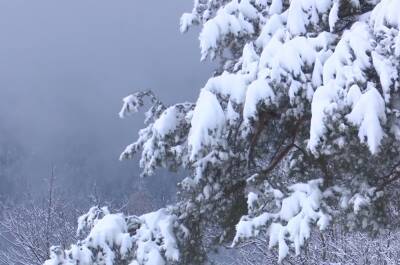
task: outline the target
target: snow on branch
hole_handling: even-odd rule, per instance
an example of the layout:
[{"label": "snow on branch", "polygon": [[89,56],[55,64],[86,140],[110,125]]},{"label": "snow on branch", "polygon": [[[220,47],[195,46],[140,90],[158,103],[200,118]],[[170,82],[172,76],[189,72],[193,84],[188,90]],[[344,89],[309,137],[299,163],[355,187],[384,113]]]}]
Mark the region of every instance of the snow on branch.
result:
[{"label": "snow on branch", "polygon": [[[53,248],[52,256],[68,262],[75,262],[82,253],[91,253],[91,262],[108,265],[119,259],[131,265],[155,265],[178,262],[200,264],[205,261],[210,245],[232,240],[235,245],[251,237],[268,236],[270,248],[277,247],[280,262],[294,249],[295,254],[300,253],[315,225],[324,230],[333,217],[343,221],[343,225],[352,228],[379,230],[389,218],[389,202],[397,197],[393,191],[398,189],[398,173],[388,173],[388,169],[397,168],[400,149],[400,101],[399,97],[400,23],[398,12],[400,5],[398,0],[271,0],[195,0],[192,12],[181,17],[181,31],[186,31],[196,23],[202,27],[199,39],[202,58],[218,58],[219,68],[201,90],[195,103],[178,103],[165,107],[151,91],[134,93],[124,99],[120,115],[124,117],[139,110],[148,96],[152,105],[146,113],[145,126],[139,133],[137,140],[127,146],[120,159],[128,159],[139,153],[144,176],[153,174],[156,168],[162,167],[174,170],[183,169],[187,176],[179,184],[179,201],[168,208],[139,217],[131,217],[100,213],[98,222],[92,218],[98,210],[84,218],[92,226],[90,236],[64,253]],[[187,241],[175,236],[178,230],[193,237]],[[237,228],[236,235],[231,234],[235,223]],[[246,179],[252,175],[254,180],[249,184]]]},{"label": "snow on branch", "polygon": [[86,238],[66,250],[56,246],[50,249],[50,259],[45,262],[45,265],[65,265],[76,264],[87,265],[94,264],[103,265],[124,264],[147,265],[164,265],[168,261],[179,261],[179,256],[178,243],[175,235],[176,229],[176,217],[172,215],[165,209],[161,209],[138,217],[134,216],[125,216],[122,214],[111,214],[103,208],[92,208],[88,213],[82,216],[79,220],[85,223],[79,225],[80,228],[89,223],[94,224]]},{"label": "snow on branch", "polygon": [[[261,231],[265,231],[269,237],[269,248],[278,247],[279,251],[279,263],[289,254],[290,245],[294,247],[296,255],[300,255],[300,249],[305,243],[310,236],[311,230],[311,225],[316,224],[322,231],[328,226],[331,216],[324,210],[323,199],[324,195],[320,188],[322,182],[321,178],[304,183],[298,183],[289,187],[290,194],[286,196],[280,191],[267,186],[266,193],[258,195],[249,192],[248,199],[248,206],[250,215],[242,217],[236,228],[236,235],[233,242],[234,246],[242,241],[259,235]],[[276,212],[267,212],[263,210],[266,204],[275,204]]]},{"label": "snow on branch", "polygon": [[162,109],[163,107],[162,103],[159,100],[151,90],[147,90],[149,91],[140,91],[133,94],[129,95],[124,98],[123,99],[123,105],[119,113],[120,118],[125,118],[127,115],[138,112],[140,107],[144,106],[144,100],[146,97],[150,98],[151,102],[153,106],[150,110],[154,109],[152,108]]}]

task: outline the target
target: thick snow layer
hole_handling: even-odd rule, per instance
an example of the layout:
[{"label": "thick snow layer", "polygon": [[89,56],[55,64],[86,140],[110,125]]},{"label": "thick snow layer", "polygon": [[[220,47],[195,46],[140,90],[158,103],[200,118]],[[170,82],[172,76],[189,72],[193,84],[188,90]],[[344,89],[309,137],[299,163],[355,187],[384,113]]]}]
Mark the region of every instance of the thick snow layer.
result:
[{"label": "thick snow layer", "polygon": [[400,30],[400,18],[399,14],[400,6],[400,1],[396,0],[382,0],[373,10],[371,16],[371,24],[375,32],[379,32],[380,30],[384,30],[385,27],[395,27]]},{"label": "thick snow layer", "polygon": [[256,77],[257,72],[258,68],[259,56],[256,51],[254,45],[251,43],[244,45],[242,57],[236,65],[235,68],[240,66],[240,62],[241,64],[241,70],[240,72],[244,75],[243,78],[246,83],[247,84],[250,80],[254,80]]},{"label": "thick snow layer", "polygon": [[110,213],[107,207],[101,207],[94,206],[96,207],[91,207],[89,211],[85,214],[80,216],[78,219],[77,235],[81,235],[85,230],[89,230],[93,228],[97,223],[99,219],[100,219],[104,216],[110,214]]},{"label": "thick snow layer", "polygon": [[[359,136],[362,143],[368,137],[367,142],[371,152],[375,153],[383,136],[382,129],[378,120],[385,121],[385,106],[381,96],[378,92],[367,91],[363,97],[362,103],[373,104],[372,106],[366,105],[356,104],[356,97],[360,97],[354,84],[367,82],[365,74],[365,70],[372,67],[372,60],[378,73],[382,73],[381,78],[381,83],[384,91],[390,91],[391,80],[395,76],[388,66],[388,62],[383,62],[381,56],[375,53],[372,53],[373,60],[370,59],[369,54],[373,48],[370,41],[371,37],[368,28],[368,24],[362,22],[358,22],[353,25],[351,29],[345,32],[336,47],[332,55],[328,58],[323,66],[323,85],[317,89],[313,97],[312,104],[312,115],[310,131],[310,139],[308,145],[309,149],[316,154],[319,145],[326,131],[325,118],[333,114],[337,109],[341,109],[346,105],[350,105],[354,108],[348,118],[353,124],[359,127]],[[375,115],[371,111],[379,111]],[[345,101],[341,102],[343,97]]]},{"label": "thick snow layer", "polygon": [[239,3],[238,0],[233,0],[221,9],[219,9],[215,17],[204,23],[203,28],[199,36],[202,60],[209,56],[214,57],[214,52],[218,47],[219,42],[228,35],[232,34],[237,37],[238,35],[252,34],[254,31],[253,25],[246,19],[255,19],[257,16],[257,10],[250,4],[248,0],[244,0]]},{"label": "thick snow layer", "polygon": [[222,130],[225,123],[225,115],[223,110],[219,102],[214,94],[206,89],[202,89],[198,98],[193,114],[191,122],[191,128],[189,134],[188,140],[188,144],[190,148],[190,159],[193,160],[197,156],[204,146],[212,146],[218,138],[213,135],[218,135]]},{"label": "thick snow layer", "polygon": [[350,114],[347,115],[347,118],[350,122],[359,127],[359,131],[358,135],[361,142],[367,142],[370,150],[373,155],[378,151],[379,146],[384,134],[380,121],[386,122],[385,103],[379,92],[376,89],[370,82],[368,88],[355,104],[353,109]]},{"label": "thick snow layer", "polygon": [[310,137],[308,147],[313,153],[317,153],[317,148],[321,141],[321,139],[326,131],[325,122],[324,120],[327,114],[331,114],[335,110],[337,106],[336,99],[338,95],[339,88],[336,86],[334,81],[331,81],[330,83],[324,86],[319,87],[315,92],[313,96],[312,105],[312,114],[310,130]]},{"label": "thick snow layer", "polygon": [[182,120],[182,113],[178,112],[175,106],[170,106],[172,107],[167,108],[161,115],[154,123],[153,129],[159,136],[164,137],[174,131],[175,131],[178,126]]},{"label": "thick snow layer", "polygon": [[269,14],[280,14],[282,12],[283,6],[282,0],[272,0],[271,4],[269,8]]},{"label": "thick snow layer", "polygon": [[219,94],[223,96],[228,98],[236,103],[242,103],[245,98],[246,90],[248,81],[245,75],[229,73],[225,72],[220,75],[209,79],[204,88],[205,89],[215,94]]},{"label": "thick snow layer", "polygon": [[343,33],[343,35],[336,47],[334,52],[326,61],[323,68],[323,83],[328,84],[332,78],[335,80],[337,85],[346,88],[350,85],[356,82],[366,82],[363,71],[372,65],[367,54],[372,49],[370,41],[371,38],[367,24],[360,22],[358,22],[353,25],[351,29]]},{"label": "thick snow layer", "polygon": [[161,209],[138,217],[134,216],[125,216],[122,214],[114,214],[104,213],[104,215],[93,214],[95,209],[102,209],[97,207],[94,207],[80,219],[90,220],[92,216],[96,215],[96,220],[88,236],[77,244],[64,251],[59,247],[52,247],[50,251],[50,258],[44,265],[70,265],[74,264],[87,265],[99,264],[100,265],[114,265],[118,263],[137,265],[165,265],[168,261],[177,262],[180,255],[174,229],[176,219],[175,215],[171,215],[166,209]]},{"label": "thick snow layer", "polygon": [[292,35],[298,35],[306,33],[306,28],[311,25],[317,25],[319,21],[319,14],[327,12],[332,5],[333,0],[292,0],[288,9],[287,20],[287,26]]},{"label": "thick snow layer", "polygon": [[284,79],[290,78],[303,80],[306,79],[306,73],[310,68],[314,67],[313,81],[316,84],[320,83],[322,71],[322,67],[321,63],[324,62],[326,50],[329,45],[333,40],[333,36],[330,34],[322,33],[315,38],[295,37],[284,42],[285,32],[281,31],[277,31],[267,43],[264,47],[261,54],[259,66],[260,72],[265,74],[271,78],[271,81],[280,82]]},{"label": "thick snow layer", "polygon": [[86,239],[87,246],[95,249],[99,247],[103,249],[106,261],[106,265],[113,265],[114,263],[115,254],[112,250],[110,246],[119,246],[119,252],[122,256],[126,255],[131,248],[133,243],[132,239],[127,231],[127,226],[123,214],[110,214],[105,216],[100,220],[97,223],[92,229],[90,233]]},{"label": "thick snow layer", "polygon": [[264,103],[268,105],[274,102],[275,98],[274,92],[265,79],[257,79],[249,85],[247,90],[245,103],[243,109],[243,115],[244,119],[248,119],[256,116],[257,112],[257,105],[260,103]]},{"label": "thick snow layer", "polygon": [[[158,238],[162,239],[162,243],[159,250],[161,251],[165,251],[165,257],[169,260],[174,261],[178,261],[179,257],[179,252],[177,242],[174,234],[173,227],[175,219],[173,216],[169,215],[165,209],[160,209],[160,210],[146,214],[140,217],[143,221],[144,225],[139,229],[138,234],[141,241],[151,240],[151,238]],[[143,256],[138,255],[139,259],[144,259],[151,256],[151,254],[148,254],[144,249]],[[158,263],[154,263],[154,265],[158,265]]]},{"label": "thick snow layer", "polygon": [[359,100],[362,94],[362,93],[358,85],[355,84],[351,86],[347,94],[346,99],[346,103],[354,108],[355,105]]},{"label": "thick snow layer", "polygon": [[[282,29],[283,25],[283,21],[281,16],[276,14],[270,17],[270,18],[263,27],[261,32],[255,43],[256,43],[257,46],[261,48],[266,46],[274,34],[280,29]],[[279,1],[281,0],[276,0]]]},{"label": "thick snow layer", "polygon": [[189,28],[194,22],[197,19],[195,15],[191,13],[185,13],[181,16],[180,23],[180,30],[182,33],[186,32]]},{"label": "thick snow layer", "polygon": [[136,258],[133,264],[146,265],[162,265],[166,264],[166,260],[163,258],[163,252],[167,260],[176,261],[179,259],[179,253],[176,240],[173,231],[173,224],[175,220],[173,216],[169,215],[165,209],[160,209],[160,210],[146,214],[140,217],[142,223],[140,227],[137,231],[134,237],[137,246],[136,253]]},{"label": "thick snow layer", "polygon": [[308,23],[307,19],[303,11],[303,8],[302,1],[298,0],[293,0],[289,7],[288,12],[287,25],[290,32],[294,35],[299,35],[306,32],[306,27]]},{"label": "thick snow layer", "polygon": [[339,8],[339,2],[337,1],[335,1],[329,14],[329,23],[330,31],[333,32],[335,28],[335,26],[339,18],[338,16]]}]

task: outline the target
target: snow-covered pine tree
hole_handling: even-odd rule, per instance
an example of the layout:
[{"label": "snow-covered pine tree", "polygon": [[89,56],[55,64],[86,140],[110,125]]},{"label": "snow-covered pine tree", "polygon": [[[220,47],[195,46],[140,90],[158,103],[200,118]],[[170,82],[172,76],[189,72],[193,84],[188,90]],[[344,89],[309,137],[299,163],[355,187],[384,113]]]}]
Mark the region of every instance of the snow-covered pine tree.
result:
[{"label": "snow-covered pine tree", "polygon": [[195,24],[201,25],[200,44],[202,59],[218,59],[220,66],[214,76],[208,80],[195,103],[182,103],[166,106],[150,91],[139,92],[126,97],[120,114],[122,118],[144,106],[145,98],[150,98],[151,108],[146,113],[146,127],[139,132],[139,138],[122,153],[121,159],[132,158],[135,153],[142,153],[140,162],[144,175],[151,175],[157,167],[165,167],[175,170],[180,168],[192,173],[179,184],[180,190],[178,203],[139,217],[114,214],[95,208],[91,210],[90,233],[86,238],[64,251],[54,246],[47,264],[128,264],[133,265],[202,264],[208,247],[229,242],[235,245],[252,237],[263,235],[269,237],[269,247],[277,249],[280,262],[291,252],[299,255],[314,226],[324,231],[331,221],[338,220],[351,229],[365,229],[377,231],[382,227],[389,226],[388,213],[397,195],[400,175],[399,139],[400,135],[400,103],[398,78],[400,67],[400,0],[195,0],[193,11],[181,17],[181,31],[185,31]]}]

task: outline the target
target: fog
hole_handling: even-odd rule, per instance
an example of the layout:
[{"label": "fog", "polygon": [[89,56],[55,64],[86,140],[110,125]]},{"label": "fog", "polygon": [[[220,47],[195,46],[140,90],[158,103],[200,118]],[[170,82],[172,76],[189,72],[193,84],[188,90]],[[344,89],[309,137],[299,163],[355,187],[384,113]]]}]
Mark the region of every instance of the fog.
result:
[{"label": "fog", "polygon": [[26,191],[41,193],[44,178],[48,177],[51,167],[55,166],[58,180],[64,192],[72,194],[86,193],[96,182],[107,196],[113,196],[122,190],[136,185],[139,172],[137,161],[118,162],[119,154],[125,146],[134,140],[143,121],[142,114],[122,121],[117,115],[123,97],[139,89],[153,89],[163,101],[170,103],[195,99],[199,89],[203,86],[211,72],[210,64],[199,62],[200,55],[196,31],[181,36],[179,32],[179,18],[182,12],[190,11],[192,5],[191,1],[176,0],[160,1],[145,1],[123,0],[116,1],[96,0],[70,0],[66,1],[46,0],[25,1],[21,0],[0,0],[0,142],[4,149],[15,150],[16,162],[10,167],[8,175],[14,177],[10,182],[2,181],[0,192],[17,195]]}]

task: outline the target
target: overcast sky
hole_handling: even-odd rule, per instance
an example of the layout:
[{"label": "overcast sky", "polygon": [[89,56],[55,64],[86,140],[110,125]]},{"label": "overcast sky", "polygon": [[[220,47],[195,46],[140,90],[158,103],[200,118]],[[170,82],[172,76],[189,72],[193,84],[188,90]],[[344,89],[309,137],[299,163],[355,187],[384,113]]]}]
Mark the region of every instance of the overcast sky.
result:
[{"label": "overcast sky", "polygon": [[56,164],[61,175],[79,183],[84,177],[81,172],[76,173],[70,172],[74,164],[85,163],[89,165],[87,175],[96,176],[103,181],[114,182],[132,175],[137,175],[135,162],[118,162],[117,158],[124,146],[134,140],[144,117],[140,116],[121,121],[117,116],[121,103],[121,98],[138,89],[154,89],[164,101],[171,103],[179,101],[193,101],[212,71],[210,65],[201,63],[196,30],[183,36],[179,32],[179,18],[182,12],[191,10],[193,2],[185,0],[152,1],[126,0],[111,1],[107,0],[0,0],[0,137],[12,139],[23,146],[29,154],[27,159],[21,163],[23,174],[36,181],[47,175],[51,164]]}]

